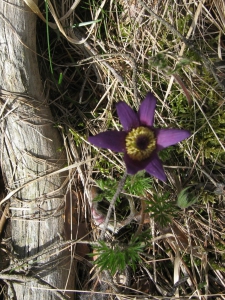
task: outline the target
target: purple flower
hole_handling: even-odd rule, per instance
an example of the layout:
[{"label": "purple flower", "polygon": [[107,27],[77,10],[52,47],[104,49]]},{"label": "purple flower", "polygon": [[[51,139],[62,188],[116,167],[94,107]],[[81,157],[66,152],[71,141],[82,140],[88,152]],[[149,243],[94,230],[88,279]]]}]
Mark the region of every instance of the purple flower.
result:
[{"label": "purple flower", "polygon": [[177,143],[189,137],[190,133],[186,130],[167,128],[159,129],[153,127],[156,102],[156,98],[149,92],[140,106],[138,113],[134,112],[125,102],[119,102],[116,106],[118,116],[123,127],[124,131],[108,131],[100,133],[95,136],[89,137],[89,142],[98,147],[109,149],[116,152],[124,152],[124,159],[128,174],[134,174],[141,170],[145,169],[150,174],[163,181],[166,181],[166,176],[160,159],[159,158],[157,153],[161,150]]}]

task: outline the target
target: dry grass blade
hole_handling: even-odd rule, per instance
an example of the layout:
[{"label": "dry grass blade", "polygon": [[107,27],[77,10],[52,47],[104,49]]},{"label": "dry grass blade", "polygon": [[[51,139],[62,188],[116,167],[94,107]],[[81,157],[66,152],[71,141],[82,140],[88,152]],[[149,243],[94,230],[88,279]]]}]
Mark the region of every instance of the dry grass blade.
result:
[{"label": "dry grass blade", "polygon": [[[2,201],[1,199],[0,205],[1,205],[9,199],[16,193],[20,190],[30,185],[31,183],[36,182],[43,179],[44,178],[48,178],[46,177],[52,176],[56,174],[62,173],[78,167],[84,164],[89,162],[90,161],[94,159],[89,159],[89,160],[82,162],[75,163],[72,165],[66,167],[59,170],[54,171],[49,173],[49,174],[44,175],[36,179],[30,181],[16,189],[7,194],[7,195]],[[67,184],[67,180],[66,178],[66,182]]]},{"label": "dry grass blade", "polygon": [[3,231],[4,226],[6,222],[7,218],[9,218],[9,204],[6,204],[6,205],[3,212],[2,211],[2,215],[0,221],[0,238]]}]

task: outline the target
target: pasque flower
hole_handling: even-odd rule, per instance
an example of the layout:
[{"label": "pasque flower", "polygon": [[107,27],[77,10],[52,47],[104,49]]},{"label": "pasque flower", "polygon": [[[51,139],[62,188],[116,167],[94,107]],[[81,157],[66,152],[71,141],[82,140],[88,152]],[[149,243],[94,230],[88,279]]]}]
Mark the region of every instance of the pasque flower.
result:
[{"label": "pasque flower", "polygon": [[116,152],[124,152],[124,159],[128,174],[134,174],[141,170],[145,169],[151,175],[165,182],[166,177],[161,160],[159,158],[157,153],[161,150],[177,143],[189,137],[190,133],[186,130],[169,128],[163,128],[161,129],[153,127],[156,102],[156,98],[149,92],[141,104],[137,113],[130,108],[125,102],[120,102],[116,105],[117,113],[124,130],[122,131],[106,131],[90,137],[88,139],[90,143],[98,147],[109,149]]}]

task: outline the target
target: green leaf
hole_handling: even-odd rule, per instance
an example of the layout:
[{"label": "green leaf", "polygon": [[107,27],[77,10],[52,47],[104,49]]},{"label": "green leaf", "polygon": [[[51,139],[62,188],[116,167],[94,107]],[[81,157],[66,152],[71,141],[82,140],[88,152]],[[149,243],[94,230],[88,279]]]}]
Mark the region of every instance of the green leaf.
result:
[{"label": "green leaf", "polygon": [[197,201],[197,197],[194,196],[192,192],[190,192],[190,187],[188,187],[184,189],[178,194],[177,205],[182,209],[184,209],[190,206],[196,202]]},{"label": "green leaf", "polygon": [[143,171],[142,171],[132,176],[128,176],[125,184],[124,189],[127,193],[138,196],[142,196],[145,194],[146,190],[151,189],[152,185],[152,178],[148,177],[145,176],[145,172]]},{"label": "green leaf", "polygon": [[[117,271],[121,271],[125,270],[126,266],[130,266],[134,271],[137,264],[140,259],[140,254],[143,250],[145,244],[136,239],[127,245],[117,243],[110,247],[106,245],[103,241],[99,242],[99,245],[93,247],[95,251],[94,255],[98,254],[98,258],[94,262],[101,270],[108,269],[113,275]],[[93,254],[90,255],[93,256]]]}]

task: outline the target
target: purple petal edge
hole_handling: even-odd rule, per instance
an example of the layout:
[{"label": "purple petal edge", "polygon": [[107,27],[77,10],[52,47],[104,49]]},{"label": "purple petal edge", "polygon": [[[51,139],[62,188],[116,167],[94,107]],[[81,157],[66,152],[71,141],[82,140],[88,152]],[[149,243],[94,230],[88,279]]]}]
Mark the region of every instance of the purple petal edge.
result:
[{"label": "purple petal edge", "polygon": [[131,175],[133,175],[137,173],[139,171],[145,169],[145,168],[147,164],[147,162],[145,161],[136,161],[132,160],[125,152],[124,157],[124,161],[127,169],[127,173]]},{"label": "purple petal edge", "polygon": [[153,94],[149,92],[144,99],[141,104],[138,113],[139,119],[141,124],[152,127],[154,122],[154,118],[156,103],[156,99]]},{"label": "purple petal edge", "polygon": [[116,152],[124,152],[125,150],[125,142],[126,132],[122,131],[107,131],[100,133],[95,136],[92,136],[88,138],[88,141],[92,144],[97,147],[108,149],[109,149]]},{"label": "purple petal edge", "polygon": [[123,127],[125,131],[128,131],[139,126],[139,120],[136,112],[133,111],[131,107],[124,102],[120,101],[122,102],[117,103],[116,107],[118,116]]},{"label": "purple petal edge", "polygon": [[157,142],[157,151],[159,151],[172,145],[176,144],[181,141],[189,137],[190,137],[191,133],[189,131],[180,129],[164,128],[166,129],[155,129],[155,133]]},{"label": "purple petal edge", "polygon": [[151,157],[152,159],[149,164],[145,167],[145,170],[151,175],[159,179],[160,180],[165,182],[167,178],[165,174],[165,172],[161,161],[156,153],[153,153]]}]

